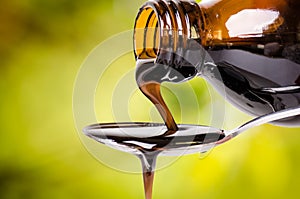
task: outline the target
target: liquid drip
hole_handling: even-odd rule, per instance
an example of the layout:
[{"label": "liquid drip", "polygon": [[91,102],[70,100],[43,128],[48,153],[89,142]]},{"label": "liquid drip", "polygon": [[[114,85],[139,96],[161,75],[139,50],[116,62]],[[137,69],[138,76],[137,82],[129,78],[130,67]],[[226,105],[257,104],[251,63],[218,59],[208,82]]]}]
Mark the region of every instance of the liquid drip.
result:
[{"label": "liquid drip", "polygon": [[152,197],[153,182],[154,176],[154,171],[149,172],[145,171],[143,171],[143,178],[144,188],[145,198],[147,199],[151,199]]},{"label": "liquid drip", "polygon": [[155,152],[151,154],[148,154],[146,153],[137,157],[141,158],[140,159],[142,167],[143,173],[143,177],[144,189],[145,199],[151,199],[152,197],[153,189],[154,173],[156,164],[156,160],[159,153],[160,152]]}]

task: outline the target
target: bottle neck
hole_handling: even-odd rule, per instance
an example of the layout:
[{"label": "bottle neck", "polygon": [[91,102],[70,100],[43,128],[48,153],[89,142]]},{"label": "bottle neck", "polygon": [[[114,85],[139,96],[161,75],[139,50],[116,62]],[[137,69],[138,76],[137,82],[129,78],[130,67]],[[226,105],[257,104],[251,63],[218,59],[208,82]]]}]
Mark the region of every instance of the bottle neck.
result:
[{"label": "bottle neck", "polygon": [[196,2],[172,0],[153,0],[145,3],[140,9],[135,22],[134,35],[134,51],[137,60],[146,59],[154,59],[156,63],[162,63],[162,64],[175,67],[184,65],[185,61],[193,65],[195,64],[199,64],[199,55],[196,60],[192,60],[191,55],[195,51],[201,47],[201,35],[204,30],[203,17],[200,7]]}]

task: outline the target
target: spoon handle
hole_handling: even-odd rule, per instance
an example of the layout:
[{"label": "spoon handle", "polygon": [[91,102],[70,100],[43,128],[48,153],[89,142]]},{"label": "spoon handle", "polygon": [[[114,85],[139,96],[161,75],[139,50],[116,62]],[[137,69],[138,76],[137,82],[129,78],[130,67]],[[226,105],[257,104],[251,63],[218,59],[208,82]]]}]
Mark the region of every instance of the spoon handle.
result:
[{"label": "spoon handle", "polygon": [[[277,120],[283,119],[289,117],[300,115],[300,106],[296,106],[298,107],[289,108],[279,111],[264,115],[253,119],[236,128],[232,130],[227,131],[225,134],[227,135],[231,135],[231,137],[234,137],[247,130],[254,127]],[[300,123],[299,126],[300,128]]]},{"label": "spoon handle", "polygon": [[296,85],[292,85],[288,86],[282,87],[277,87],[263,88],[255,90],[257,92],[269,94],[288,94],[298,92],[300,92],[300,86]]}]

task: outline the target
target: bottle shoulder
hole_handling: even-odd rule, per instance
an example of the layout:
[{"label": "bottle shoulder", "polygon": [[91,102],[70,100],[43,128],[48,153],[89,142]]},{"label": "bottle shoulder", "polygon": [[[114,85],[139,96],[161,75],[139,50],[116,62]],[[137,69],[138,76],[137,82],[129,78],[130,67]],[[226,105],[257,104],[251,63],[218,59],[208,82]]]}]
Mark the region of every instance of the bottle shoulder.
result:
[{"label": "bottle shoulder", "polygon": [[299,10],[300,8],[300,4],[296,0],[254,1],[256,0],[232,1],[234,0],[220,1],[205,1],[199,4],[204,16],[203,19],[204,28],[200,34],[202,45],[206,46],[215,45],[238,45],[245,42],[249,43],[253,42],[264,43],[271,41],[275,42],[276,41],[282,42],[297,43],[299,39],[298,37],[300,16]]}]

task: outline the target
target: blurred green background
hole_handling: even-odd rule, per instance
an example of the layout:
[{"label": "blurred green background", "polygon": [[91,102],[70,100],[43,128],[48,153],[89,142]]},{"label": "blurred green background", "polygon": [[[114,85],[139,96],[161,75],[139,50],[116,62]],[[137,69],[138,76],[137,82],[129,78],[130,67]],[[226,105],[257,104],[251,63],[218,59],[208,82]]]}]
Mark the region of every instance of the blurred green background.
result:
[{"label": "blurred green background", "polygon": [[[1,93],[0,104],[1,108],[0,141],[0,199],[35,199],[44,198],[69,199],[84,198],[88,199],[143,198],[143,188],[141,175],[121,172],[102,164],[87,152],[80,139],[73,120],[72,105],[72,93],[76,75],[88,53],[97,45],[112,35],[132,28],[136,14],[143,0],[84,1],[72,0],[13,0],[0,2],[0,56],[1,64],[0,71]],[[300,129],[290,129],[269,125],[265,125],[251,130],[237,138],[215,149],[202,159],[198,154],[183,157],[168,167],[157,172],[154,185],[154,198],[222,199],[227,198],[298,198],[300,185]],[[249,118],[227,104],[225,128],[230,128],[240,124]],[[210,99],[201,79],[191,82],[203,101],[208,104]],[[138,110],[144,106],[142,102],[133,107]],[[132,62],[133,58],[128,56],[128,63]]]}]

